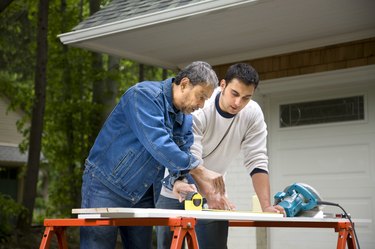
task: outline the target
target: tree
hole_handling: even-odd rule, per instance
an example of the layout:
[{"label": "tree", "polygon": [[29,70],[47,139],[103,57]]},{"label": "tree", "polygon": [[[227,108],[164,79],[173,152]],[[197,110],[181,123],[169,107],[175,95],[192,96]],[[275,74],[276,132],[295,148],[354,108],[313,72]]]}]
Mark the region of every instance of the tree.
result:
[{"label": "tree", "polygon": [[32,117],[30,136],[30,141],[28,157],[28,165],[25,180],[24,189],[24,193],[29,193],[23,195],[22,204],[28,209],[29,213],[28,219],[26,221],[26,225],[31,225],[36,195],[40,159],[41,149],[41,143],[43,128],[43,121],[45,106],[45,100],[47,80],[46,76],[48,44],[47,42],[48,28],[48,16],[49,0],[40,0],[38,10],[38,19],[37,42],[37,52],[35,74],[35,96]]}]

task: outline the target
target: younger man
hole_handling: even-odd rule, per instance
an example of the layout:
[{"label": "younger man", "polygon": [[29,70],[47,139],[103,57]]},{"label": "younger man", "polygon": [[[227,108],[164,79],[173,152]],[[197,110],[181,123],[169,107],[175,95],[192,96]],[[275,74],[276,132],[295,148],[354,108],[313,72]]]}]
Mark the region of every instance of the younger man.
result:
[{"label": "younger man", "polygon": [[[258,73],[250,65],[243,63],[231,65],[226,74],[225,79],[221,80],[220,87],[215,90],[212,96],[205,104],[204,108],[193,113],[193,123],[194,143],[191,148],[192,154],[200,160],[200,164],[213,171],[225,175],[231,162],[242,150],[244,159],[244,166],[252,180],[254,188],[264,212],[284,212],[283,207],[271,205],[270,196],[270,186],[268,172],[268,160],[266,146],[267,131],[262,111],[258,104],[251,99],[259,83]],[[200,249],[227,249],[228,225],[227,221],[199,220],[196,229]],[[172,192],[163,187],[161,195],[157,203],[156,208],[175,209],[183,209],[183,205]],[[169,248],[171,241],[171,233],[168,227],[157,227],[158,249]],[[209,208],[226,209],[232,209],[233,205],[229,203],[223,204],[221,199],[212,195],[207,197]],[[173,191],[181,196],[189,186],[178,180]]]}]

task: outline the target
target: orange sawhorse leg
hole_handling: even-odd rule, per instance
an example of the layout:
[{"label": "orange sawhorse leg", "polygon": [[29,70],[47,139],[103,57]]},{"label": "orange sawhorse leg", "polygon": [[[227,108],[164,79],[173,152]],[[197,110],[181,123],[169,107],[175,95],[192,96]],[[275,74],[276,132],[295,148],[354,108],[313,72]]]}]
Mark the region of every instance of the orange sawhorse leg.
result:
[{"label": "orange sawhorse leg", "polygon": [[181,221],[181,226],[175,226],[170,229],[174,232],[170,249],[180,249],[184,240],[185,236],[187,238],[187,242],[188,246],[189,249],[199,249],[198,243],[195,230],[195,226],[196,222],[195,218],[182,218]]},{"label": "orange sawhorse leg", "polygon": [[40,246],[40,249],[42,249],[49,248],[51,240],[53,235],[56,234],[58,242],[58,245],[60,249],[66,249],[68,248],[65,231],[66,228],[64,227],[56,226],[58,227],[51,226],[47,226],[44,232]]},{"label": "orange sawhorse leg", "polygon": [[348,245],[348,249],[357,249],[354,236],[354,232],[350,222],[346,222],[341,224],[335,229],[338,234],[337,249],[345,249],[345,246]]},{"label": "orange sawhorse leg", "polygon": [[334,228],[338,234],[337,249],[344,249],[347,244],[349,249],[357,249],[355,241],[354,232],[350,222],[348,221],[326,222],[307,222],[303,221],[299,222],[295,221],[296,222],[272,221],[230,221],[228,226],[239,227],[287,227],[322,228]]}]

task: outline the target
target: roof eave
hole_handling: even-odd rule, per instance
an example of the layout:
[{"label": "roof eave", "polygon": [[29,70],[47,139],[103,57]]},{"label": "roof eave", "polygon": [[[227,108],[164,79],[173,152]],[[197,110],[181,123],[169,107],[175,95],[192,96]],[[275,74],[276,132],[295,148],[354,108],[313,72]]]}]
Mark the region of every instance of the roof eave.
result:
[{"label": "roof eave", "polygon": [[78,43],[88,40],[116,33],[137,29],[175,20],[219,10],[253,2],[256,2],[260,0],[232,0],[218,1],[208,0],[189,5],[147,14],[106,24],[84,29],[82,29],[58,35],[62,43],[66,45]]}]

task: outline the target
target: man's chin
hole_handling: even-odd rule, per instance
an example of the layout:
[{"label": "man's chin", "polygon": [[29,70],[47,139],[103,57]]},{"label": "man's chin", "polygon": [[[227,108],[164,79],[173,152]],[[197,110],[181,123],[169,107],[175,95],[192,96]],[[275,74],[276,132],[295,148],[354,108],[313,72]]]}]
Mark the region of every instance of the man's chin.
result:
[{"label": "man's chin", "polygon": [[185,108],[187,109],[183,109],[182,112],[185,114],[190,114],[199,109],[200,108],[195,109],[191,108]]},{"label": "man's chin", "polygon": [[238,114],[239,111],[235,110],[232,109],[232,110],[228,112],[229,114],[234,115]]}]

